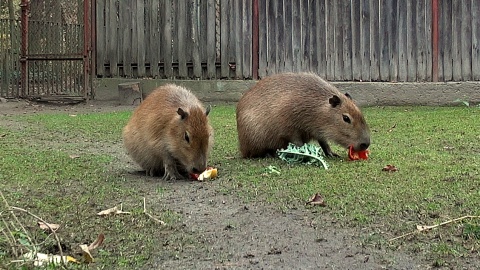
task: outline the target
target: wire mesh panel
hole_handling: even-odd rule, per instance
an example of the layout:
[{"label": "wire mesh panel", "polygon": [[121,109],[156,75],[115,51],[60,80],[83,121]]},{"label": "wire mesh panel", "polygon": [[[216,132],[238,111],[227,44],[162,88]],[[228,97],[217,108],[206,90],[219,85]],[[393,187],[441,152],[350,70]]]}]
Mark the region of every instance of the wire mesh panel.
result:
[{"label": "wire mesh panel", "polygon": [[24,94],[31,98],[51,98],[86,97],[89,89],[87,72],[89,63],[88,54],[88,48],[85,43],[88,36],[85,32],[88,24],[88,16],[85,16],[88,11],[88,7],[83,0],[66,1],[46,0],[30,1],[28,23],[26,27],[27,51],[25,58],[27,67],[24,79]]}]

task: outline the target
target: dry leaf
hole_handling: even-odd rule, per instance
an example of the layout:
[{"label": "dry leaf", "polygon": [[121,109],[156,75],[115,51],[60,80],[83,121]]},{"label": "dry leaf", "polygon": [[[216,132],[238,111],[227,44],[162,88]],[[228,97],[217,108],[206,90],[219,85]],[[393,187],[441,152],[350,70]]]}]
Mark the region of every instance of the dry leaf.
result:
[{"label": "dry leaf", "polygon": [[0,134],[0,138],[6,137],[7,134]]},{"label": "dry leaf", "polygon": [[75,159],[80,157],[80,155],[77,155],[73,154],[69,156],[71,159]]},{"label": "dry leaf", "polygon": [[76,117],[78,115],[72,114],[68,115],[71,117]]},{"label": "dry leaf", "polygon": [[427,226],[425,225],[417,225],[417,230],[419,231],[423,231],[431,229],[437,227],[438,225]]},{"label": "dry leaf", "polygon": [[43,230],[48,231],[53,230],[51,231],[55,231],[61,226],[58,224],[39,222],[41,221],[37,222],[38,226]]},{"label": "dry leaf", "polygon": [[125,212],[120,209],[116,206],[115,207],[98,212],[97,215],[102,216],[108,215],[123,214],[130,214],[130,212]]},{"label": "dry leaf", "polygon": [[306,205],[315,205],[326,206],[323,196],[318,193],[312,195],[306,203]]},{"label": "dry leaf", "polygon": [[94,259],[89,250],[87,245],[85,244],[81,244],[80,247],[82,251],[83,256],[86,263],[93,263],[94,261]]},{"label": "dry leaf", "polygon": [[398,167],[397,169],[394,165],[387,164],[389,165],[386,165],[383,169],[382,167],[382,171],[394,172],[398,171]]},{"label": "dry leaf", "polygon": [[96,248],[102,244],[104,240],[105,237],[104,234],[99,234],[96,240],[87,247],[89,248],[87,249],[92,250]]}]

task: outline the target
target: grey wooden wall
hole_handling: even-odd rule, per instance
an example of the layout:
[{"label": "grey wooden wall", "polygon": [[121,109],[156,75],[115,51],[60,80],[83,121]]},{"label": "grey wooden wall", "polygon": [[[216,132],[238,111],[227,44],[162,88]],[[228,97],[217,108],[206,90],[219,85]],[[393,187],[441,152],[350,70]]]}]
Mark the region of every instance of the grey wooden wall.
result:
[{"label": "grey wooden wall", "polygon": [[[97,1],[96,14],[96,72],[98,77],[139,77],[205,79],[252,79],[252,54],[259,53],[258,72],[260,77],[287,71],[313,71],[331,81],[432,81],[432,1],[402,0],[258,0],[259,16],[259,52],[253,52],[252,39],[252,5],[255,0],[107,0]],[[480,28],[480,0],[441,0],[439,6],[439,59],[438,68],[440,81],[457,81],[480,80],[480,55],[479,50]]]}]

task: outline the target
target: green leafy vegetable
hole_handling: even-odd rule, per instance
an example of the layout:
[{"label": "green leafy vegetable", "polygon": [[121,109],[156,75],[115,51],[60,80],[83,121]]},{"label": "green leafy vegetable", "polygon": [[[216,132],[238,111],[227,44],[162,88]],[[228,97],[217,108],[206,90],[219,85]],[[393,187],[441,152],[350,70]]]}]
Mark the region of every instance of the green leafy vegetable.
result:
[{"label": "green leafy vegetable", "polygon": [[299,147],[291,143],[290,142],[286,149],[281,149],[277,150],[277,154],[279,158],[289,163],[305,163],[309,165],[313,165],[312,164],[320,166],[321,165],[326,169],[328,169],[328,165],[324,159],[323,150],[319,147],[313,144],[304,144],[303,146]]}]

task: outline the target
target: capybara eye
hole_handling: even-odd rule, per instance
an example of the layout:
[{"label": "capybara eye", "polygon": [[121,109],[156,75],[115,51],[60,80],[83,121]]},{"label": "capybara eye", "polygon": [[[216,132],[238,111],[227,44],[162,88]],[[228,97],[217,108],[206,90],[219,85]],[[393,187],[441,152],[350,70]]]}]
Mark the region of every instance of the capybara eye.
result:
[{"label": "capybara eye", "polygon": [[351,123],[351,122],[350,118],[346,115],[343,115],[343,120],[347,123]]},{"label": "capybara eye", "polygon": [[187,132],[185,132],[184,136],[186,141],[187,141],[188,144],[190,142],[189,137]]}]

